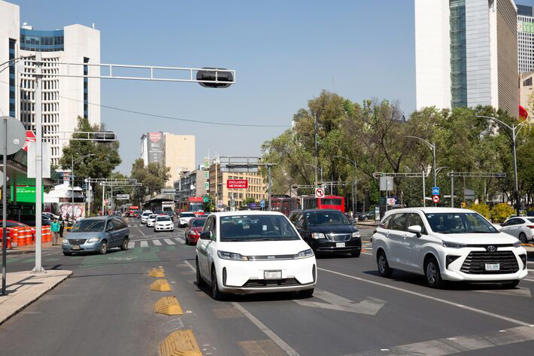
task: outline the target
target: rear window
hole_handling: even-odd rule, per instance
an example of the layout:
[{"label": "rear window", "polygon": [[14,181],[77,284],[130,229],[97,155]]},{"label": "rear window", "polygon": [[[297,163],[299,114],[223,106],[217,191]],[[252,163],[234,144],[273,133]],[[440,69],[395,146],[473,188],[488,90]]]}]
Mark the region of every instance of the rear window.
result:
[{"label": "rear window", "polygon": [[316,212],[308,212],[304,215],[306,215],[306,219],[309,225],[346,225],[351,223],[348,220],[341,212],[337,211],[318,211]]},{"label": "rear window", "polygon": [[527,219],[530,223],[534,223],[534,218],[529,218]]},{"label": "rear window", "polygon": [[328,199],[324,198],[325,199],[321,199],[321,204],[324,205],[341,205],[341,199],[337,199],[331,198]]},{"label": "rear window", "polygon": [[195,217],[195,214],[193,213],[180,213],[180,217]]},{"label": "rear window", "polygon": [[204,226],[204,224],[207,219],[193,219],[195,220],[191,220],[191,226],[194,227],[200,227]]}]

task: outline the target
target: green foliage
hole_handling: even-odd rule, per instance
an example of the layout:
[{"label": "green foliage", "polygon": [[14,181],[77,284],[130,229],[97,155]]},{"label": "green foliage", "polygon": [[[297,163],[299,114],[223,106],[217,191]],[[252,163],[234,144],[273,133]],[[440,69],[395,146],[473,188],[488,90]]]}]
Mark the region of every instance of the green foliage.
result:
[{"label": "green foliage", "polygon": [[501,223],[505,221],[508,216],[515,214],[515,210],[509,205],[505,203],[500,203],[496,205],[491,209],[491,218],[493,222],[497,223]]},{"label": "green foliage", "polygon": [[142,158],[138,158],[132,165],[131,174],[131,178],[136,179],[138,182],[143,184],[143,188],[147,194],[151,195],[159,193],[162,188],[164,188],[167,181],[170,177],[170,168],[168,167],[162,166],[157,163],[149,163],[145,168],[144,162]]},{"label": "green foliage", "polygon": [[469,206],[469,209],[473,210],[477,212],[486,218],[489,219],[491,218],[491,214],[489,206],[483,203],[479,204],[473,204]]}]

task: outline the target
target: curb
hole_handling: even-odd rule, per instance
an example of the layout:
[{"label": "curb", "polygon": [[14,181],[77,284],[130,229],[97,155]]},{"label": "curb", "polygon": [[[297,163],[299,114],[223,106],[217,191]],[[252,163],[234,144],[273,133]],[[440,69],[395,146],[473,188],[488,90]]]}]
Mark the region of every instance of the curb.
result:
[{"label": "curb", "polygon": [[[35,253],[35,250],[8,250],[6,251],[7,256],[12,255],[18,255]],[[53,250],[53,248],[44,248],[43,247],[42,252],[50,250]]]}]

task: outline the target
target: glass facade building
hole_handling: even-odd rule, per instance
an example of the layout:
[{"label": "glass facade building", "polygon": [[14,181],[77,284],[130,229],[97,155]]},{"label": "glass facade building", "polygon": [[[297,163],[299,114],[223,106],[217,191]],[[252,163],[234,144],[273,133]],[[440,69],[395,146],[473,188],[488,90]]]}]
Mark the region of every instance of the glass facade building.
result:
[{"label": "glass facade building", "polygon": [[56,30],[48,31],[28,29],[22,28],[20,34],[20,49],[22,50],[46,52],[60,51],[64,51],[64,30]]},{"label": "glass facade building", "polygon": [[15,118],[16,116],[16,83],[15,64],[15,60],[16,40],[12,39],[9,39],[9,60],[11,61],[9,67],[9,116]]},{"label": "glass facade building", "polygon": [[466,65],[467,61],[466,48],[466,17],[465,0],[450,0],[449,4],[450,10],[450,41],[451,87],[451,104],[452,108],[459,107],[467,107],[467,72]]},{"label": "glass facade building", "polygon": [[85,57],[83,59],[84,66],[83,64],[83,72],[84,76],[83,83],[83,92],[84,118],[88,118],[88,76],[87,78],[88,72],[88,67],[87,63],[89,62],[89,58]]},{"label": "glass facade building", "polygon": [[518,11],[517,21],[518,23],[517,29],[518,29],[517,35],[518,53],[518,67],[520,73],[524,73],[534,71],[534,10],[532,6],[517,5]]}]

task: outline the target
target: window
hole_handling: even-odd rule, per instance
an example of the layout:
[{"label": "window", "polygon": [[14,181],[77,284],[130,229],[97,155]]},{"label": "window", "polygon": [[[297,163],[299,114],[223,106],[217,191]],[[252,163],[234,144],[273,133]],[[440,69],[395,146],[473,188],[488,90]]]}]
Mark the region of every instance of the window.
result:
[{"label": "window", "polygon": [[405,214],[395,214],[390,223],[388,228],[392,230],[405,231],[406,227],[406,219],[407,215]]},{"label": "window", "polygon": [[425,226],[419,214],[413,213],[409,214],[408,215],[407,227],[414,226],[416,225],[421,227],[422,231],[421,233],[426,235],[426,231]]}]

